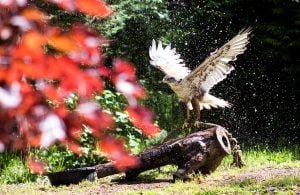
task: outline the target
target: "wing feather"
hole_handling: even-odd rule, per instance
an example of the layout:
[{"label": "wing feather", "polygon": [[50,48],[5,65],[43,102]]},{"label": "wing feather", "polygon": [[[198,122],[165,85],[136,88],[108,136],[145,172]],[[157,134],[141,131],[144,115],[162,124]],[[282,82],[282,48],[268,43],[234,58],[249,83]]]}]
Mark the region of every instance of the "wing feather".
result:
[{"label": "wing feather", "polygon": [[211,55],[183,80],[182,82],[187,82],[192,83],[192,85],[203,91],[207,92],[215,85],[227,77],[227,75],[235,68],[228,63],[231,61],[235,61],[238,54],[242,54],[246,50],[246,46],[249,42],[250,36],[252,30],[250,27],[241,31],[234,37],[232,39]]},{"label": "wing feather", "polygon": [[190,72],[190,70],[186,67],[184,62],[180,57],[180,55],[176,53],[176,49],[174,48],[172,49],[170,44],[163,48],[161,41],[158,41],[158,42],[157,46],[155,40],[152,40],[152,44],[149,49],[150,63],[150,64],[164,72],[167,76],[173,77],[177,80],[180,80],[187,76]]}]

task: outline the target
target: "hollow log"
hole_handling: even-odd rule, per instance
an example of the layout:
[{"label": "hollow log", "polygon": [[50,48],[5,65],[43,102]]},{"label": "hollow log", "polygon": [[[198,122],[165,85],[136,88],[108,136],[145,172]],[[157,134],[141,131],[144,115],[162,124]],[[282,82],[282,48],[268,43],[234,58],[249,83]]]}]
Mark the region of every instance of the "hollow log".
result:
[{"label": "hollow log", "polygon": [[[178,167],[177,171],[173,174],[173,179],[188,179],[188,175],[193,172],[200,172],[203,174],[208,174],[215,170],[220,164],[223,158],[231,152],[231,148],[227,130],[220,126],[216,126],[203,131],[199,131],[191,134],[186,137],[166,142],[157,147],[146,150],[136,156],[139,161],[139,165],[137,167],[129,169],[125,172],[126,176],[126,179],[131,180],[136,178],[141,172],[167,165],[177,165]],[[84,179],[93,180],[96,178],[100,178],[115,174],[120,172],[114,167],[114,164],[110,162],[111,163],[101,164],[91,167],[70,170],[54,173],[48,175],[52,184],[55,185],[73,183],[77,183]],[[72,177],[64,177],[71,173]]]}]

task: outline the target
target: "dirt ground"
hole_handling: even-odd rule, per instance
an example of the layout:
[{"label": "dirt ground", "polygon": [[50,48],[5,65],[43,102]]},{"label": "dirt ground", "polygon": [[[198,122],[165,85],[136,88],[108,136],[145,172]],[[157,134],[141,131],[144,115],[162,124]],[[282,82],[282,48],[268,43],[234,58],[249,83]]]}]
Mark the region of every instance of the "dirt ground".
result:
[{"label": "dirt ground", "polygon": [[[231,174],[225,173],[217,176],[213,176],[201,177],[195,181],[198,183],[199,187],[204,186],[212,186],[210,185],[219,186],[224,186],[228,184],[233,184],[239,182],[258,182],[267,181],[271,179],[278,178],[282,178],[288,176],[300,176],[300,168],[262,168],[264,169],[255,170],[247,172],[243,172],[236,174]],[[118,181],[120,182],[111,182],[101,183],[98,185],[90,185],[86,188],[79,194],[121,194],[125,191],[133,191],[152,190],[157,189],[155,190],[163,189],[173,184],[172,183],[171,179],[139,179],[138,181],[126,182]],[[79,192],[78,185],[72,185],[64,189],[72,194],[76,194]],[[298,183],[296,188],[294,192],[296,194],[300,194],[300,183]],[[272,194],[272,188],[268,189],[270,194]]]},{"label": "dirt ground", "polygon": [[[300,168],[296,169],[290,168],[265,168],[255,171],[253,171],[236,175],[225,175],[225,174],[218,178],[209,176],[205,178],[200,179],[199,185],[216,185],[220,186],[228,184],[232,184],[237,182],[241,182],[246,181],[244,182],[255,181],[266,181],[271,179],[294,175],[295,176],[300,176]],[[163,188],[170,185],[171,179],[154,179],[148,180],[143,179],[133,182],[129,182],[109,184],[98,186],[93,189],[86,191],[86,194],[112,194],[128,190],[132,191],[134,190],[151,189],[156,189]],[[300,183],[298,183],[298,189],[295,193],[300,195]]]},{"label": "dirt ground", "polygon": [[[300,176],[300,168],[289,168],[291,167],[277,168],[272,168],[262,168],[257,170],[243,171],[234,173],[225,171],[217,175],[211,175],[204,177],[202,176],[194,178],[192,182],[192,187],[190,187],[188,183],[181,184],[173,183],[171,179],[139,179],[138,181],[126,182],[122,181],[112,182],[109,180],[97,180],[94,182],[84,182],[77,185],[54,187],[50,186],[49,181],[43,184],[39,183],[11,185],[4,189],[0,189],[0,194],[66,194],[102,194],[106,195],[113,194],[126,194],[130,192],[129,194],[158,194],[165,194],[165,188],[174,189],[170,194],[182,194],[179,190],[178,185],[182,185],[186,189],[192,188],[199,189],[206,189],[207,186],[224,186],[237,183],[251,183],[267,181],[276,178],[283,178],[289,176],[293,176],[297,177]],[[295,188],[293,188],[292,194],[300,194],[300,183],[297,183]],[[266,189],[266,194],[276,194],[276,189],[269,187]],[[155,190],[156,193],[140,192],[144,190]],[[189,193],[182,193],[185,194],[191,194]],[[192,191],[193,193],[198,191]]]}]

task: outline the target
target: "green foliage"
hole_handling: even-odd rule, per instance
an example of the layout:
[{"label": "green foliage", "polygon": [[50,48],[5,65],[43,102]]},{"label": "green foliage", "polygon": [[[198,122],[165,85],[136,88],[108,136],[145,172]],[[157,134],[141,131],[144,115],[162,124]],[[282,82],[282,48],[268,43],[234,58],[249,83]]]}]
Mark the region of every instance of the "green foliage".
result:
[{"label": "green foliage", "polygon": [[0,153],[0,184],[24,183],[37,180],[37,176],[30,173],[30,171],[23,161],[25,161],[19,153],[11,152],[6,152]]},{"label": "green foliage", "polygon": [[34,149],[32,152],[41,160],[47,163],[50,172],[55,172],[77,167],[88,166],[94,165],[105,161],[106,159],[97,153],[98,149],[96,144],[97,144],[96,140],[91,134],[88,128],[84,128],[83,133],[80,137],[79,141],[82,145],[83,155],[79,156],[75,154],[71,151],[62,146],[56,145],[53,146],[48,149]]},{"label": "green foliage", "polygon": [[[278,149],[273,149],[266,147],[261,146],[257,147],[251,147],[243,151],[243,159],[245,160],[246,164],[246,168],[252,168],[257,167],[255,168],[266,167],[276,167],[280,165],[285,166],[291,166],[291,167],[295,166],[295,164],[299,163],[300,157],[300,147],[297,145],[295,145],[289,148],[283,147],[282,147]],[[227,156],[222,162],[221,166],[220,167],[221,170],[226,170],[231,168],[232,158],[232,156]]]},{"label": "green foliage", "polygon": [[[178,100],[171,95],[171,91],[166,84],[161,83],[163,73],[149,65],[148,49],[151,43],[151,39],[160,39],[164,43],[171,43],[182,56],[186,63],[192,69],[199,65],[209,54],[222,45],[244,27],[250,26],[254,27],[254,35],[247,51],[235,61],[236,74],[218,85],[213,89],[212,93],[232,102],[235,106],[230,110],[223,110],[203,111],[202,119],[227,126],[235,134],[240,134],[239,139],[248,145],[255,145],[255,142],[262,142],[274,145],[280,141],[295,143],[298,138],[295,133],[299,125],[299,105],[296,101],[297,93],[294,89],[299,81],[299,69],[295,60],[299,46],[298,36],[299,32],[299,3],[294,2],[270,1],[233,0],[219,1],[215,0],[209,1],[186,1],[178,0],[172,1],[162,0],[150,1],[125,0],[121,1],[108,1],[117,12],[108,20],[95,20],[88,22],[90,26],[106,34],[112,42],[106,49],[108,57],[121,56],[127,58],[136,65],[138,77],[149,92],[149,99],[145,101],[146,105],[151,107],[157,114],[157,119],[160,126],[168,131],[181,127],[182,120]],[[274,137],[281,140],[271,141]],[[262,135],[266,133],[268,137],[258,135]],[[248,137],[256,138],[248,140]],[[283,133],[284,137],[278,136]]]},{"label": "green foliage", "polygon": [[66,106],[69,110],[73,110],[76,109],[76,108],[78,104],[79,96],[78,98],[77,94],[74,93],[72,94],[65,100],[65,104]]},{"label": "green foliage", "polygon": [[[83,127],[83,132],[78,141],[81,143],[83,151],[83,155],[79,156],[62,146],[55,145],[48,149],[36,149],[32,151],[39,159],[47,163],[49,167],[49,171],[53,172],[60,171],[71,168],[95,165],[106,161],[106,160],[101,154],[97,145],[97,139],[92,136],[90,131],[87,127]],[[141,131],[133,126],[129,120],[127,113],[124,111],[127,106],[125,98],[119,93],[108,90],[104,90],[101,95],[96,95],[95,99],[101,106],[105,110],[113,115],[116,123],[116,129],[108,132],[126,139],[128,147],[133,153],[137,153],[141,151],[145,148],[155,144],[162,139],[163,134],[161,134],[156,137],[152,139],[148,139],[143,135]],[[75,94],[70,96],[70,98],[66,100],[66,104],[72,109],[76,108],[77,97]]]},{"label": "green foliage", "polygon": [[114,117],[116,124],[116,128],[114,132],[111,133],[113,133],[120,136],[125,137],[128,144],[129,149],[134,153],[137,153],[141,151],[145,148],[155,144],[161,140],[163,135],[164,134],[161,134],[152,139],[148,139],[144,136],[140,130],[133,126],[129,120],[127,113],[125,112],[124,111],[127,106],[126,100],[125,99],[119,92],[115,92],[108,90],[104,90],[101,96],[97,95],[95,98],[98,103],[102,106],[104,110],[106,110],[111,113]]},{"label": "green foliage", "polygon": [[71,27],[72,25],[73,24],[77,22],[84,23],[86,15],[76,12],[69,12],[64,10],[53,4],[49,3],[45,1],[36,0],[32,0],[32,3],[41,9],[50,16],[49,17],[49,18],[52,24],[56,25],[64,29],[67,29]]},{"label": "green foliage", "polygon": [[[247,51],[234,64],[237,70],[235,75],[216,86],[212,92],[233,103],[234,107],[230,111],[216,110],[202,112],[201,119],[220,124],[226,127],[237,136],[242,144],[254,146],[258,142],[271,145],[291,143],[299,143],[297,133],[299,127],[299,104],[296,100],[299,96],[300,70],[297,58],[299,47],[300,4],[294,1],[262,0],[230,0],[220,1],[216,0],[204,1],[193,0],[189,1],[177,0],[107,0],[115,11],[111,18],[105,19],[97,19],[74,13],[70,14],[40,1],[34,2],[50,14],[52,22],[66,28],[76,21],[82,21],[103,34],[111,40],[111,45],[105,48],[108,59],[106,65],[110,66],[110,57],[121,56],[136,64],[138,77],[147,90],[150,97],[142,103],[153,109],[157,115],[157,121],[161,128],[167,131],[180,128],[182,123],[182,116],[177,99],[168,86],[160,82],[164,74],[149,65],[148,49],[152,39],[160,40],[164,43],[172,42],[172,46],[176,48],[191,69],[195,67],[217,48],[223,44],[234,35],[243,27],[254,26],[254,36]],[[129,121],[127,114],[123,112],[126,102],[122,95],[106,89],[103,94],[95,97],[104,109],[113,114],[118,128],[110,133],[126,137],[129,149],[136,153],[149,146],[160,142],[165,135],[165,131],[154,139],[149,140],[144,137],[139,130],[133,127]],[[65,168],[77,166],[95,162],[87,146],[86,150],[90,159],[78,160],[76,156],[57,146],[45,152],[44,157],[56,154],[52,157],[53,170],[61,170]],[[249,161],[266,162],[262,151],[255,154],[246,154]],[[274,162],[291,158],[284,155],[279,151],[268,157]],[[75,95],[66,101],[71,109],[75,109],[76,101]],[[96,147],[93,140],[90,148]],[[225,161],[229,167],[230,162]],[[265,153],[270,153],[266,149]]]},{"label": "green foliage", "polygon": [[170,130],[175,129],[181,126],[183,120],[183,116],[178,112],[180,109],[179,105],[177,101],[177,97],[173,94],[166,94],[165,92],[158,90],[154,90],[150,88],[149,87],[148,94],[149,98],[144,101],[144,104],[148,107],[152,108],[153,110],[156,114],[156,120],[157,120],[160,127],[165,130]]},{"label": "green foliage", "polygon": [[[115,12],[111,17],[106,20],[100,25],[97,24],[97,22],[93,23],[90,23],[91,26],[105,34],[105,35],[110,37],[117,33],[125,28],[129,21],[136,21],[141,20],[140,24],[146,23],[147,24],[153,25],[153,20],[168,20],[168,15],[165,2],[162,0],[148,0],[144,1],[136,0],[112,0],[107,2]],[[134,30],[139,30],[137,29],[131,29]]]},{"label": "green foliage", "polygon": [[156,79],[158,75],[160,76],[163,74],[149,66],[148,52],[148,48],[153,38],[154,39],[161,39],[168,30],[169,16],[166,2],[163,0],[147,0],[143,1],[137,0],[113,0],[108,2],[115,11],[113,15],[106,20],[96,20],[87,22],[90,26],[108,37],[111,41],[110,45],[106,49],[106,54],[110,57],[122,57],[134,63],[137,68],[137,74],[138,78],[155,85],[157,85]]},{"label": "green foliage", "polygon": [[[241,192],[246,189],[249,193],[254,191],[254,189],[262,191],[269,187],[272,187],[279,191],[292,191],[299,180],[299,176],[294,176],[280,177],[273,179],[269,179],[265,181],[245,180],[233,182],[229,185],[219,185],[217,182],[212,185],[209,181],[208,184],[200,184],[202,188],[199,188],[198,180],[219,181],[224,182],[224,174],[230,178],[242,173],[257,172],[261,169],[300,168],[300,163],[299,146],[296,145],[290,149],[281,149],[279,150],[251,148],[247,150],[243,151],[243,157],[246,162],[246,167],[241,168],[231,167],[230,165],[232,161],[232,156],[227,156],[222,162],[215,172],[208,176],[204,179],[202,175],[193,175],[193,181],[184,183],[178,181],[164,189],[163,194],[167,193],[183,191],[197,193],[195,192],[207,193],[211,192],[213,194]],[[0,153],[0,183],[12,183],[36,181],[37,176],[30,174],[29,170],[24,166],[22,158],[19,155],[11,153]],[[66,161],[73,162],[73,160],[78,161],[78,158],[72,159],[68,158],[73,154],[65,154],[59,149],[54,147],[52,149],[52,159],[48,161],[51,163],[52,169],[58,171],[64,169],[67,165]],[[159,169],[159,171],[156,169],[142,173],[140,177],[146,179],[152,178],[161,179],[171,178],[173,173],[176,171],[176,166],[166,166]],[[157,194],[156,190],[152,191],[146,190],[142,190],[143,194],[147,194],[151,192]],[[2,189],[6,186],[0,186],[0,193],[3,193]],[[102,185],[106,180],[104,179],[99,180]],[[88,186],[95,186],[95,182]]]},{"label": "green foliage", "polygon": [[[160,40],[164,43],[171,42],[192,70],[212,52],[227,41],[243,27],[250,26],[254,27],[254,36],[245,54],[239,56],[234,64],[237,70],[235,74],[218,85],[211,92],[230,101],[234,106],[230,111],[224,110],[202,111],[202,120],[221,124],[227,127],[236,134],[240,135],[239,140],[249,145],[255,145],[256,141],[275,145],[280,141],[298,143],[300,139],[296,132],[299,127],[299,102],[300,70],[297,59],[300,44],[299,39],[300,12],[299,5],[296,1],[258,0],[230,0],[220,1],[216,0],[204,1],[193,0],[189,1],[177,0],[110,0],[106,2],[116,11],[109,19],[98,19],[75,13],[69,14],[52,6],[38,1],[34,1],[38,6],[50,13],[52,22],[66,28],[76,21],[83,21],[89,26],[105,35],[112,42],[104,49],[108,57],[107,66],[111,66],[110,57],[121,56],[136,64],[138,77],[150,94],[149,99],[144,102],[156,112],[159,125],[168,131],[181,126],[182,119],[176,117],[181,116],[176,98],[171,93],[170,87],[160,82],[164,74],[149,65],[148,49],[152,39]],[[279,139],[274,142],[273,138]]]}]

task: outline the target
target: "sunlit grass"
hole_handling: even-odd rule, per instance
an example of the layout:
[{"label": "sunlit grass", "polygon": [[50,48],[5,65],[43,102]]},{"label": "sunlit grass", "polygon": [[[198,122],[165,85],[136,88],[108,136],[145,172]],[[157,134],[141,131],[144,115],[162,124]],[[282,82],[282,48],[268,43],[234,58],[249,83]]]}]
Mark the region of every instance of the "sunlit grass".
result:
[{"label": "sunlit grass", "polygon": [[[246,163],[246,166],[240,169],[232,166],[232,154],[224,158],[221,164],[213,174],[211,175],[216,176],[221,175],[224,171],[232,173],[232,174],[239,173],[242,171],[249,171],[254,170],[259,168],[270,167],[276,168],[285,167],[300,168],[300,157],[299,155],[300,147],[296,146],[291,149],[283,149],[275,151],[270,149],[257,149],[251,148],[243,152],[243,158]],[[176,170],[176,166],[166,166],[159,169],[154,169],[146,172],[142,174],[142,177],[153,178],[165,178],[166,176],[170,177]]]},{"label": "sunlit grass", "polygon": [[220,185],[211,185],[204,184],[202,185],[196,182],[183,182],[179,181],[164,188],[159,189],[143,190],[137,190],[133,191],[129,190],[125,192],[123,191],[117,194],[141,194],[145,195],[158,194],[177,194],[180,192],[183,194],[200,194],[207,195],[230,194],[262,194],[274,194],[272,193],[281,194],[294,194],[297,189],[297,185],[300,181],[300,176],[284,176],[286,177],[272,179],[265,181],[247,181],[237,182],[232,184]]},{"label": "sunlit grass", "polygon": [[[258,180],[251,178],[246,178],[242,180],[235,180],[228,182],[223,182],[224,178],[234,178],[242,174],[254,172],[271,168],[300,168],[299,153],[299,146],[296,146],[291,149],[284,149],[276,150],[257,148],[251,148],[243,151],[243,157],[247,165],[241,169],[231,166],[232,156],[227,156],[215,172],[208,176],[204,176],[200,174],[195,174],[191,175],[192,179],[190,182],[177,181],[166,185],[162,188],[146,189],[133,189],[129,186],[126,190],[118,191],[118,194],[178,194],[179,192],[183,194],[270,194],[274,193],[281,194],[295,194],[294,192],[299,189],[300,177],[299,173],[294,175],[283,175],[277,178],[267,176],[265,180]],[[114,185],[118,185],[110,182],[110,178],[117,178],[121,175],[99,179],[94,182],[83,182],[78,185],[54,187],[51,186],[46,178],[38,177],[39,182],[20,184],[6,185],[12,182],[14,178],[16,183],[23,182],[15,178],[22,177],[24,182],[35,181],[30,177],[29,172],[23,172],[20,177],[22,170],[29,170],[22,164],[22,160],[17,154],[2,153],[0,156],[0,164],[1,168],[0,175],[1,180],[0,189],[0,194],[46,194],[50,193],[69,194],[70,191],[75,191],[80,194],[84,194],[91,189],[96,189],[103,185],[109,186]],[[149,179],[171,179],[173,174],[176,170],[176,166],[166,166],[159,169],[154,169],[141,174],[140,178]],[[5,167],[2,163],[6,163]]]},{"label": "sunlit grass", "polygon": [[[290,165],[300,167],[300,164],[298,163],[300,159],[300,146],[295,146],[290,149],[270,150],[272,149],[267,148],[263,149],[264,148],[260,148],[256,149],[252,148],[243,151],[243,159],[244,159],[246,163],[246,167],[256,167],[254,168],[263,167],[267,167],[286,166],[290,164]],[[219,169],[226,169],[231,168],[232,158],[231,156],[227,156],[222,162],[221,167],[220,165]]]},{"label": "sunlit grass", "polygon": [[25,159],[22,159],[21,155],[11,152],[2,152],[4,153],[0,153],[0,183],[4,184],[19,183],[23,183],[36,180],[37,176],[30,173],[30,171],[26,166],[24,163]]}]

